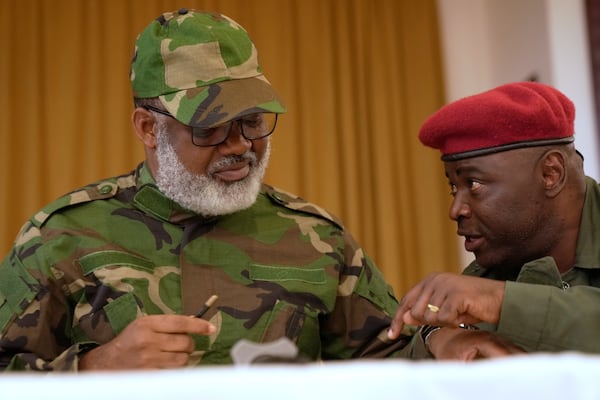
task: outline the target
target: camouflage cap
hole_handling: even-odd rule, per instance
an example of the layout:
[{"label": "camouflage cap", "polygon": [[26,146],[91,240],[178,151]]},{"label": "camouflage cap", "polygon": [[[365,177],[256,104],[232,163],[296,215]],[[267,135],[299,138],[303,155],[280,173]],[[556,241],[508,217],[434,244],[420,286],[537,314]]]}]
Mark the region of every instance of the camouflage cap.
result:
[{"label": "camouflage cap", "polygon": [[164,13],[145,28],[137,38],[130,73],[134,98],[158,97],[166,109],[178,120],[187,125],[201,127],[212,127],[249,113],[260,112],[282,113],[287,110],[265,76],[258,62],[257,51],[247,32],[236,22],[224,15],[193,10],[181,9],[177,11]]}]

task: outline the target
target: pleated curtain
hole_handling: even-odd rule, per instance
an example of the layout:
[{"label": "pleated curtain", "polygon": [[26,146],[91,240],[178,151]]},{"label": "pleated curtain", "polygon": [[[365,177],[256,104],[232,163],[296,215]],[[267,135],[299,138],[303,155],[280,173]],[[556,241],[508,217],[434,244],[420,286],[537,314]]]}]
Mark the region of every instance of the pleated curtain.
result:
[{"label": "pleated curtain", "polygon": [[435,0],[0,0],[0,258],[8,252],[21,225],[42,206],[68,191],[102,178],[130,171],[144,158],[143,148],[136,138],[130,124],[132,105],[128,73],[133,43],[138,32],[161,13],[183,7],[223,12],[242,24],[254,39],[265,74],[284,100],[289,111],[281,117],[272,140],[272,155],[266,181],[318,204],[339,216],[386,276],[399,296],[430,271],[459,271],[455,226],[448,220],[449,190],[437,152],[423,147],[416,138],[422,121],[444,103],[442,65]]}]

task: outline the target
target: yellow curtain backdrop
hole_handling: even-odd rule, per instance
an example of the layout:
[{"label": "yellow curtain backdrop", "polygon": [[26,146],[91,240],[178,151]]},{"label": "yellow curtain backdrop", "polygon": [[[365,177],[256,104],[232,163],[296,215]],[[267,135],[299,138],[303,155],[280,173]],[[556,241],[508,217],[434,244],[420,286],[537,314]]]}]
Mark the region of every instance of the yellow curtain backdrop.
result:
[{"label": "yellow curtain backdrop", "polygon": [[289,112],[282,117],[273,139],[273,154],[266,181],[319,204],[341,217],[400,295],[430,271],[459,270],[454,227],[447,218],[448,191],[438,154],[419,145],[417,131],[424,119],[444,102],[435,0],[1,0],[0,5],[0,186],[0,253],[6,255],[20,226],[28,217],[53,198],[84,184],[131,170],[143,157],[142,147],[130,128],[131,96],[128,75],[132,46],[136,34],[161,12],[182,7],[219,11],[233,17],[249,31],[259,49],[259,58],[267,76],[286,101]]}]

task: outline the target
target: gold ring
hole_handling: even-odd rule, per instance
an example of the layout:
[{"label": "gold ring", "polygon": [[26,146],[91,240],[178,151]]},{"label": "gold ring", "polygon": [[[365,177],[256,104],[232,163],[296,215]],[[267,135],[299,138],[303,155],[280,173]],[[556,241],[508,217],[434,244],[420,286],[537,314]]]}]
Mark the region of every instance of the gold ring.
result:
[{"label": "gold ring", "polygon": [[439,312],[440,308],[437,306],[431,304],[427,304],[427,308],[432,312],[435,313]]}]

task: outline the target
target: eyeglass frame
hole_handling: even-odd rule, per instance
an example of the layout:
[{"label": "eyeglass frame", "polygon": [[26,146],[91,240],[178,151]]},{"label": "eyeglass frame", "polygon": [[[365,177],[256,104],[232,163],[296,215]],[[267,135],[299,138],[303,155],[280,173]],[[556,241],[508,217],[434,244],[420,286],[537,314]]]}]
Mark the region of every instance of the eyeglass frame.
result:
[{"label": "eyeglass frame", "polygon": [[[231,120],[219,126],[206,128],[195,127],[188,125],[182,123],[184,125],[190,128],[191,141],[194,146],[201,147],[213,147],[218,146],[227,141],[231,132],[234,122],[238,122],[241,135],[247,140],[251,141],[263,139],[273,134],[277,124],[278,118],[278,113],[262,113],[255,113],[258,114],[273,114],[275,118],[272,129],[269,132],[262,136],[254,138],[248,138],[244,132],[243,123],[240,122],[242,118]],[[198,129],[203,130],[216,129],[226,125],[230,124],[222,141],[214,144],[198,144],[194,142],[194,130]],[[181,123],[175,116],[167,111],[148,104],[138,106],[150,111],[152,111],[172,118]]]}]

